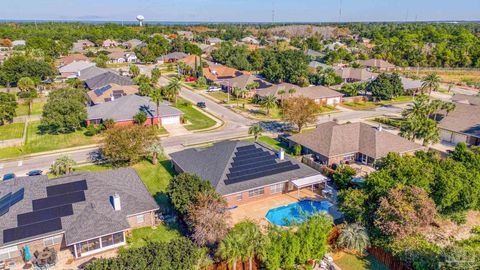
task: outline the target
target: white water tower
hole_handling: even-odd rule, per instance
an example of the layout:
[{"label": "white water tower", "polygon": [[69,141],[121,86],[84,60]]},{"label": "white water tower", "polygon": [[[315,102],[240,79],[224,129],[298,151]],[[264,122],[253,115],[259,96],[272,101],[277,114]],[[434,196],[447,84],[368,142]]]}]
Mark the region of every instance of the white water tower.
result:
[{"label": "white water tower", "polygon": [[139,25],[142,26],[143,25],[144,17],[143,15],[139,15],[135,18],[139,21]]}]

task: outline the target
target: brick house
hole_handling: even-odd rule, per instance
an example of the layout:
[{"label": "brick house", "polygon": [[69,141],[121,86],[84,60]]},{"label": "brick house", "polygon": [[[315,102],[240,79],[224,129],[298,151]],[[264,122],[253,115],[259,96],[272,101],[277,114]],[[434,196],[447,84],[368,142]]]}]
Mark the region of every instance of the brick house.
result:
[{"label": "brick house", "polygon": [[[272,85],[269,87],[261,89],[257,89],[256,94],[259,98],[264,98],[270,95],[274,96],[279,100],[283,98],[303,96],[312,99],[317,104],[323,106],[327,105],[332,106],[342,103],[343,99],[343,94],[332,89],[324,86],[317,86],[301,87],[288,83],[284,83],[280,84]],[[295,89],[295,92],[293,94],[289,94],[289,89]],[[279,92],[283,89],[284,94],[280,96]]]},{"label": "brick house", "polygon": [[83,258],[126,245],[125,234],[134,228],[149,226],[153,226],[155,221],[155,212],[159,209],[157,204],[135,171],[129,168],[101,172],[87,172],[71,174],[53,179],[49,179],[46,175],[16,178],[9,181],[0,182],[0,205],[7,207],[0,209],[0,261],[14,262],[18,265],[22,265],[24,249],[27,245],[34,261],[34,253],[48,247],[71,254],[71,258]]},{"label": "brick house", "polygon": [[244,141],[222,141],[210,147],[201,149],[188,149],[171,154],[173,168],[179,173],[185,172],[197,175],[210,182],[217,192],[225,198],[229,207],[232,207],[257,200],[269,198],[276,195],[308,187],[314,187],[326,182],[327,178],[315,170],[286,155],[283,150],[275,151],[263,144]]},{"label": "brick house", "polygon": [[[88,116],[86,122],[87,126],[91,124],[100,124],[107,119],[112,119],[115,123],[116,126],[125,126],[134,124],[133,116],[141,111],[146,112],[147,118],[145,125],[157,125],[160,120],[161,125],[180,124],[183,112],[171,106],[166,102],[160,103],[160,119],[158,119],[156,112],[156,105],[149,97],[139,96],[134,94],[122,96],[115,98],[115,94],[110,97],[110,101],[87,107],[87,112]],[[102,89],[96,89],[99,91]]]},{"label": "brick house", "polygon": [[386,156],[390,152],[396,152],[402,154],[414,153],[416,151],[424,149],[424,147],[394,134],[384,131],[380,126],[379,128],[363,123],[338,124],[334,122],[327,122],[317,126],[316,130],[294,135],[289,137],[289,143],[291,147],[297,144],[302,146],[302,154],[312,154],[315,159],[321,163],[326,165],[339,164],[351,162],[360,162],[369,165],[373,164],[377,160]]}]

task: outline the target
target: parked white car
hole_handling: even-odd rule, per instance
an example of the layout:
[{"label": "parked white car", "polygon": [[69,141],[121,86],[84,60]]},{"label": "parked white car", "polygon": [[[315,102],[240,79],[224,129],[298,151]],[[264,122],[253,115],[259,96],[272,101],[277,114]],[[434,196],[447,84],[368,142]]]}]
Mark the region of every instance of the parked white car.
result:
[{"label": "parked white car", "polygon": [[219,87],[214,86],[210,86],[209,88],[208,86],[207,92],[213,92],[219,91],[223,90]]}]

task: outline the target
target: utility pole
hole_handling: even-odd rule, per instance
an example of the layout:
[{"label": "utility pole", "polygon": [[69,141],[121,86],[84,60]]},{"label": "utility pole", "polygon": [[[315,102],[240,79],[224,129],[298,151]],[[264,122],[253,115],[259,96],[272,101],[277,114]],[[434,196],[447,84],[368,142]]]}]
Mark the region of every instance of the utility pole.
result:
[{"label": "utility pole", "polygon": [[341,22],[342,12],[342,0],[340,0],[339,15],[338,23],[339,22],[340,23]]}]

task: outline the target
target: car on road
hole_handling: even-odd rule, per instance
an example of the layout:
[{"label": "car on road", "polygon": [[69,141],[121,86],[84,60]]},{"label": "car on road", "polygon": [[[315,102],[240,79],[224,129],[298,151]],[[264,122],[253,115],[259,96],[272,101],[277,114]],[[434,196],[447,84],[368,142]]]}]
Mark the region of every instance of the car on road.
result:
[{"label": "car on road", "polygon": [[197,102],[197,107],[202,108],[206,108],[206,103],[204,102]]},{"label": "car on road", "polygon": [[42,172],[44,171],[40,170],[31,170],[33,171],[29,171],[26,175],[29,176],[33,176],[42,175]]},{"label": "car on road", "polygon": [[190,77],[186,77],[185,80],[187,82],[193,82],[197,81],[197,78],[192,76],[188,76]]},{"label": "car on road", "polygon": [[3,181],[6,181],[14,179],[16,176],[14,173],[8,173],[3,176]]},{"label": "car on road", "polygon": [[209,86],[211,87],[208,87],[207,92],[217,92],[223,90],[219,87],[213,86]]}]

